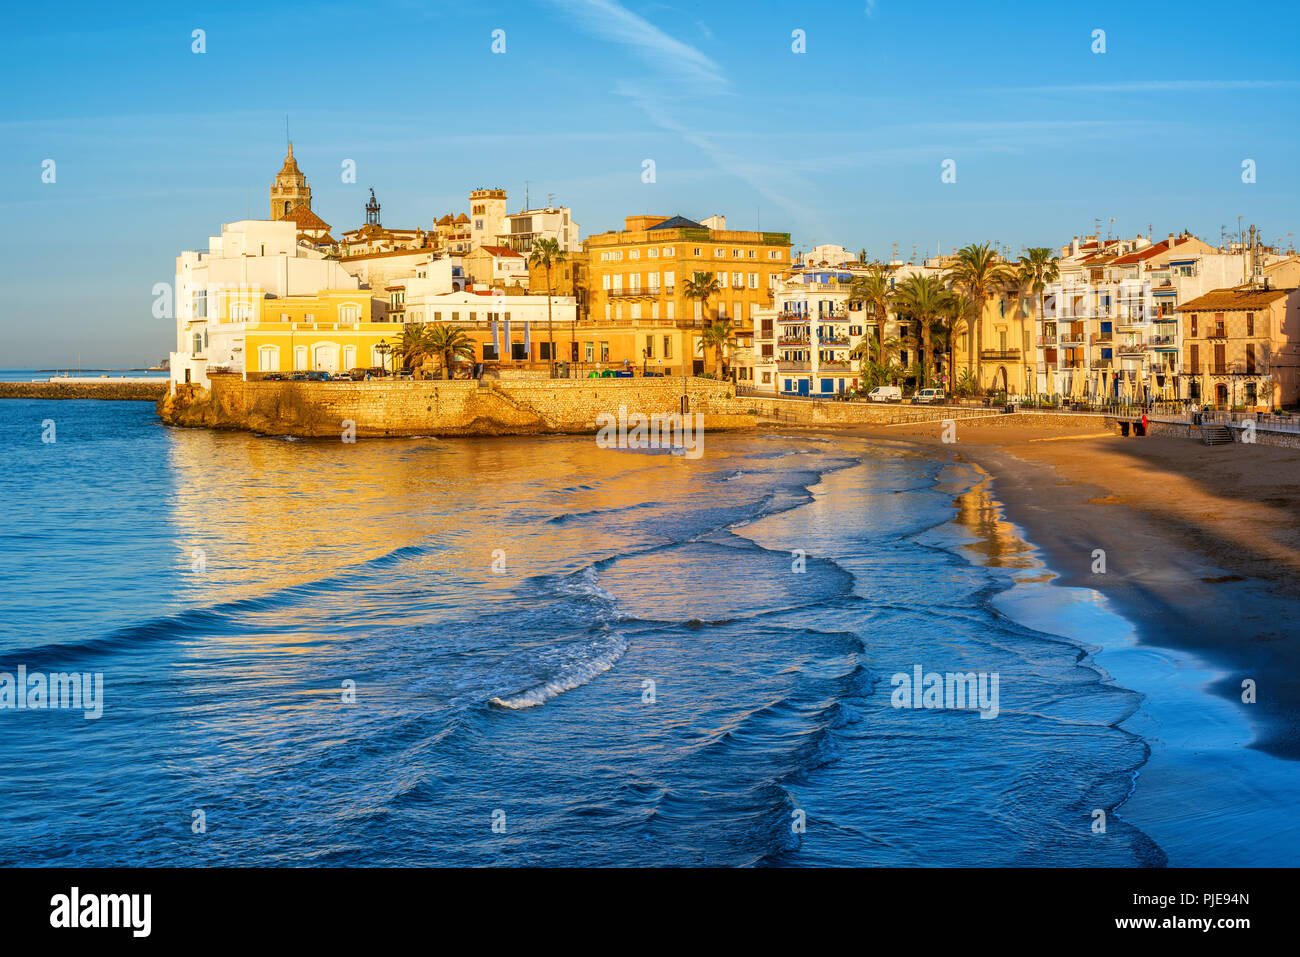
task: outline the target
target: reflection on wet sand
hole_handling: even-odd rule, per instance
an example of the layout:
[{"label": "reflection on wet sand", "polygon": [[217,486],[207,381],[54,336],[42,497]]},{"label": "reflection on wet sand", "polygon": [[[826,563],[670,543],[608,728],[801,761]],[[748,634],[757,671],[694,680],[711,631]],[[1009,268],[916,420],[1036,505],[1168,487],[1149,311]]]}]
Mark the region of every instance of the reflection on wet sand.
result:
[{"label": "reflection on wet sand", "polygon": [[1045,570],[1033,553],[1034,549],[1020,537],[1016,526],[1003,518],[1003,505],[991,495],[991,475],[978,469],[979,480],[953,498],[956,511],[954,522],[972,532],[976,539],[962,547],[986,566],[1022,569],[1036,569],[1036,573],[1015,575],[1015,580],[1019,582],[1049,581],[1055,576]]}]

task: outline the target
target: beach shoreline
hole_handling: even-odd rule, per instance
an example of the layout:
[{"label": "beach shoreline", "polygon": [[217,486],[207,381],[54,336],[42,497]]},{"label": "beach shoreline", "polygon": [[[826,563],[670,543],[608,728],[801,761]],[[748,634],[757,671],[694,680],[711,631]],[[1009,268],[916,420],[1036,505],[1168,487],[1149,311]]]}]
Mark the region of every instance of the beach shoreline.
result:
[{"label": "beach shoreline", "polygon": [[[995,427],[960,423],[956,442],[944,443],[939,424],[850,430],[858,434],[904,444],[979,466],[992,477],[992,493],[1008,519],[1022,530],[1061,585],[1094,589],[1139,630],[1139,641],[1188,652],[1215,664],[1224,674],[1212,691],[1241,709],[1255,734],[1249,746],[1289,760],[1300,758],[1300,648],[1287,626],[1300,599],[1296,576],[1300,566],[1300,478],[1300,450],[1239,444],[1210,448],[1186,439],[1155,436],[1133,438],[1021,426]],[[1243,703],[1243,681],[1254,681],[1256,703]]]}]

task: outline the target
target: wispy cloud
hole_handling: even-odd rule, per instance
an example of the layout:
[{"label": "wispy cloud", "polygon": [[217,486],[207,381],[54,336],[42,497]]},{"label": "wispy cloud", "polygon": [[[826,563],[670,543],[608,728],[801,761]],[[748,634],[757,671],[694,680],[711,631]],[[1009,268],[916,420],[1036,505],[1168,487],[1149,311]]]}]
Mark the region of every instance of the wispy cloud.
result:
[{"label": "wispy cloud", "polygon": [[641,59],[668,77],[705,88],[700,92],[722,93],[730,91],[730,84],[720,66],[697,48],[676,39],[645,19],[611,0],[553,0],[567,13],[576,20],[583,29],[595,36],[628,47]]}]

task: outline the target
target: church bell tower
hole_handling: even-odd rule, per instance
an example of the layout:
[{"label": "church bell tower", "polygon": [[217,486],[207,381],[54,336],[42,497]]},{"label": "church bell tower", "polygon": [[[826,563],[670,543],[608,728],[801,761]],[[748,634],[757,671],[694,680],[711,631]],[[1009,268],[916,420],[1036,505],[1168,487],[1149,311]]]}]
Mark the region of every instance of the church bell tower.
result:
[{"label": "church bell tower", "polygon": [[270,189],[270,219],[275,220],[281,219],[300,205],[311,208],[311,190],[305,176],[299,169],[293,154],[292,144],[290,141],[286,158]]}]

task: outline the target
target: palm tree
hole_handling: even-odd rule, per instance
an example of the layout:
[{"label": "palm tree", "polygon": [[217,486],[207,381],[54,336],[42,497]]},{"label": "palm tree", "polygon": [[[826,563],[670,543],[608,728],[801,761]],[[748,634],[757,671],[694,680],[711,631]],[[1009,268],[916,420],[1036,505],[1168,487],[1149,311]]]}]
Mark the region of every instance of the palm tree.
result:
[{"label": "palm tree", "polygon": [[733,327],[730,320],[724,318],[716,321],[704,328],[701,340],[706,349],[711,348],[715,350],[715,375],[717,379],[722,379],[723,348],[735,346],[736,340],[733,334]]},{"label": "palm tree", "polygon": [[890,337],[882,342],[866,337],[852,349],[851,356],[860,360],[859,374],[862,388],[872,388],[879,385],[891,384],[898,378],[898,368],[895,361],[900,348],[899,339]]},{"label": "palm tree", "polygon": [[1040,327],[1044,316],[1044,294],[1046,285],[1058,281],[1060,273],[1059,269],[1060,259],[1052,253],[1051,249],[1044,247],[1031,247],[1019,259],[1019,278],[1022,285],[1027,286],[1038,299],[1038,308],[1037,317]]},{"label": "palm tree", "polygon": [[[684,283],[684,294],[688,300],[697,300],[701,302],[701,310],[703,321],[707,323],[707,299],[721,292],[721,285],[712,272],[695,271],[690,279]],[[683,395],[685,396],[686,385],[687,363],[693,358],[687,354],[690,335],[684,335],[682,364],[683,374]],[[686,413],[685,402],[682,411]]]},{"label": "palm tree", "polygon": [[866,275],[853,278],[849,290],[849,304],[870,304],[876,317],[878,346],[883,345],[885,319],[892,295],[892,289],[889,271],[885,266],[879,263],[873,263]]},{"label": "palm tree", "polygon": [[548,319],[548,332],[551,378],[555,377],[556,367],[553,331],[552,306],[551,298],[552,292],[552,270],[553,266],[565,261],[566,253],[560,249],[558,241],[550,238],[542,238],[534,241],[528,261],[530,267],[534,266],[544,268],[546,272],[547,284]]},{"label": "palm tree", "polygon": [[420,365],[424,359],[437,353],[431,340],[433,330],[424,323],[408,323],[403,326],[401,342],[394,350],[402,355],[402,367],[409,367],[413,369]]},{"label": "palm tree", "polygon": [[898,312],[907,314],[919,324],[920,356],[921,375],[918,379],[918,389],[929,385],[929,373],[932,357],[930,341],[932,328],[943,314],[947,303],[952,295],[940,276],[913,274],[900,283],[895,291],[894,300],[895,308]]},{"label": "palm tree", "polygon": [[982,318],[985,305],[994,292],[1013,276],[1012,268],[1000,259],[991,243],[967,245],[956,253],[956,261],[947,275],[947,279],[957,290],[970,298],[974,307],[974,334],[968,344],[970,355],[969,365],[974,367],[976,382],[982,384]]},{"label": "palm tree", "polygon": [[450,379],[455,361],[459,359],[472,359],[474,355],[474,342],[458,327],[444,324],[433,327],[429,333],[429,345],[432,352],[443,359],[443,379]]},{"label": "palm tree", "polygon": [[949,296],[942,313],[941,319],[947,344],[948,391],[953,392],[957,383],[955,357],[956,329],[960,324],[966,323],[969,330],[975,315],[973,304],[969,297],[958,293],[954,293]]},{"label": "palm tree", "polygon": [[684,294],[688,299],[701,301],[703,322],[708,323],[707,306],[708,299],[721,292],[721,285],[712,272],[702,272],[696,271],[684,285]]}]

